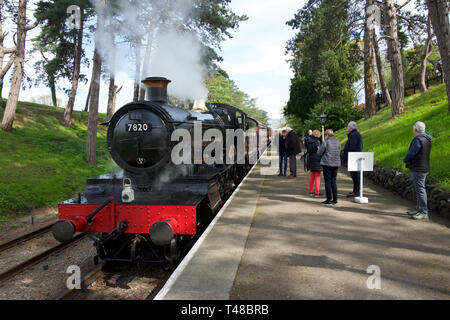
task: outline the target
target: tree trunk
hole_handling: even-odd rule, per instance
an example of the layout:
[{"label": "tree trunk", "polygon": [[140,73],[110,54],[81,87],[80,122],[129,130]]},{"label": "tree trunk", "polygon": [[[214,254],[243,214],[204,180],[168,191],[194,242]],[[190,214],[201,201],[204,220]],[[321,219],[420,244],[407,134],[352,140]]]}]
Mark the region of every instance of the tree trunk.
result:
[{"label": "tree trunk", "polygon": [[140,82],[140,77],[141,77],[140,73],[141,65],[141,55],[140,40],[136,40],[135,45],[136,66],[135,66],[134,87],[133,101],[135,102],[139,100]]},{"label": "tree trunk", "polygon": [[368,119],[373,116],[376,112],[375,85],[374,62],[373,48],[374,12],[372,12],[374,0],[366,0],[365,15],[364,49],[364,75],[365,97],[365,119]]},{"label": "tree trunk", "polygon": [[383,0],[385,13],[385,20],[387,35],[387,41],[389,54],[388,54],[391,66],[392,88],[392,101],[391,108],[393,117],[399,114],[403,113],[405,105],[404,104],[404,84],[403,73],[402,58],[399,46],[396,10],[393,0]]},{"label": "tree trunk", "polygon": [[111,117],[113,115],[115,111],[116,101],[116,97],[118,93],[122,88],[122,85],[119,89],[118,86],[115,86],[114,91],[112,105]]},{"label": "tree trunk", "polygon": [[108,66],[110,79],[109,84],[108,97],[107,106],[106,111],[107,109],[106,121],[109,121],[111,119],[114,112],[114,107],[113,105],[114,101],[115,87],[116,89],[115,82],[116,60],[116,52],[115,39],[114,30],[112,22],[110,22],[109,27],[109,32],[111,47],[110,57],[109,61],[110,65]]},{"label": "tree trunk", "polygon": [[434,32],[436,36],[443,67],[443,71],[445,79],[447,93],[449,104],[449,113],[450,111],[450,30],[448,14],[449,9],[449,5],[447,0],[427,0],[427,4]]},{"label": "tree trunk", "polygon": [[[2,15],[1,6],[0,8],[0,73],[4,72],[2,71],[3,67],[4,53],[3,51],[4,39],[5,36],[2,31]],[[3,81],[3,77],[5,76],[1,76],[0,79],[0,100],[2,97]]]},{"label": "tree trunk", "polygon": [[392,101],[390,95],[389,90],[386,83],[384,75],[383,66],[379,48],[377,39],[375,33],[375,31],[373,31],[374,50],[375,54],[376,61],[379,79],[380,79],[380,83],[382,90],[385,102],[388,104],[386,105],[391,105]]},{"label": "tree trunk", "polygon": [[101,59],[99,54],[97,48],[95,48],[94,54],[92,76],[91,80],[92,84],[92,88],[90,96],[90,103],[88,121],[88,128],[86,148],[87,156],[87,162],[93,165],[97,164],[96,163],[96,140],[97,136],[98,116],[99,94],[100,83],[101,63]]},{"label": "tree trunk", "polygon": [[[153,31],[149,31],[148,34],[147,44],[143,61],[143,65],[141,74],[143,78],[150,76],[149,71],[150,57],[152,49],[153,37]],[[145,89],[146,88],[141,85],[139,97],[139,100],[144,100],[145,98]]]},{"label": "tree trunk", "polygon": [[48,78],[48,82],[51,93],[51,95],[52,103],[53,107],[57,107],[57,103],[56,90],[55,82],[53,74],[51,76],[49,73]]},{"label": "tree trunk", "polygon": [[17,105],[21,86],[23,71],[25,52],[26,24],[26,10],[27,0],[19,0],[17,20],[17,45],[14,61],[14,68],[10,90],[1,125],[1,129],[7,131],[11,131],[13,125],[15,113]]},{"label": "tree trunk", "polygon": [[425,43],[424,50],[423,54],[421,58],[421,66],[420,70],[419,87],[421,92],[423,93],[427,91],[426,76],[427,60],[430,55],[431,55],[432,51],[432,44],[433,34],[431,28],[431,21],[429,16],[428,15],[427,30],[427,39]]},{"label": "tree trunk", "polygon": [[116,87],[115,84],[115,77],[113,72],[111,72],[110,77],[109,87],[108,94],[107,114],[106,122],[107,121],[109,121],[111,119],[114,112],[114,100]]},{"label": "tree trunk", "polygon": [[3,66],[5,54],[4,39],[6,35],[6,34],[3,33],[2,26],[2,20],[3,22],[2,13],[2,8],[0,5],[0,98],[2,98],[3,81],[4,77],[9,70],[14,59],[10,58],[6,66],[4,68]]},{"label": "tree trunk", "polygon": [[90,85],[88,91],[88,93],[85,104],[84,112],[88,112],[89,110],[89,104],[92,88],[92,80],[91,78]]},{"label": "tree trunk", "polygon": [[122,85],[119,89],[117,85],[115,85],[114,88],[113,96],[112,96],[111,113],[110,111],[111,115],[111,119],[115,111],[116,101],[116,97],[118,93],[122,89]]},{"label": "tree trunk", "polygon": [[[74,41],[75,46],[74,65],[74,71],[72,81],[72,85],[70,94],[68,102],[65,109],[64,116],[64,120],[67,127],[71,127],[72,121],[72,114],[74,106],[80,76],[81,62],[82,49],[83,35],[83,23],[84,25],[83,17],[81,17],[80,22],[80,28],[77,33],[75,37],[76,41]],[[81,16],[83,13],[81,11]]]}]

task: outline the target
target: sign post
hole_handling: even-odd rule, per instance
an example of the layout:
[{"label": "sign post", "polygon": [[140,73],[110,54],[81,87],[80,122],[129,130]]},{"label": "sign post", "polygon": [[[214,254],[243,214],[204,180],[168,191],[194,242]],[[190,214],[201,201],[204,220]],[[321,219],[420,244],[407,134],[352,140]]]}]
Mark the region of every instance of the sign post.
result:
[{"label": "sign post", "polygon": [[360,193],[359,197],[354,197],[354,202],[364,204],[368,203],[368,198],[363,196],[363,171],[373,171],[374,156],[374,152],[349,152],[348,157],[348,171],[360,171]]}]

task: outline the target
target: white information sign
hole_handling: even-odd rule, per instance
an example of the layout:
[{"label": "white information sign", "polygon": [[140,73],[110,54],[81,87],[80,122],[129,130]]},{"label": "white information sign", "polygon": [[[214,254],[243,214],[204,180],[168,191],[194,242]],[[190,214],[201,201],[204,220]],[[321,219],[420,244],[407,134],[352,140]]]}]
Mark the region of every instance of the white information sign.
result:
[{"label": "white information sign", "polygon": [[357,203],[368,203],[368,198],[363,196],[363,171],[373,171],[374,157],[374,152],[348,152],[348,171],[360,171],[360,195],[353,200]]},{"label": "white information sign", "polygon": [[360,165],[362,164],[362,170],[365,171],[373,171],[374,157],[374,153],[372,152],[349,152],[348,155],[348,171],[361,171]]}]

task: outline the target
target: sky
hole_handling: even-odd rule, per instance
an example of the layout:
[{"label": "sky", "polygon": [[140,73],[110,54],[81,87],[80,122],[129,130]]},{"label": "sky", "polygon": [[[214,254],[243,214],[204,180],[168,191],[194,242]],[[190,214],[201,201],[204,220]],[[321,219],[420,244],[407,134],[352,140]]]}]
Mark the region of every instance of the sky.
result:
[{"label": "sky", "polygon": [[286,42],[295,35],[295,31],[286,25],[286,21],[290,20],[306,1],[284,0],[272,1],[250,0],[232,0],[232,9],[239,14],[245,14],[249,17],[248,21],[242,22],[239,28],[235,33],[233,38],[225,42],[222,47],[222,54],[224,61],[221,65],[235,82],[240,89],[257,99],[257,107],[267,111],[270,119],[281,119],[282,111],[289,98],[290,79],[294,76],[286,61],[290,57],[285,55]]},{"label": "sky", "polygon": [[[230,76],[241,90],[247,93],[253,98],[257,98],[257,106],[268,112],[269,118],[274,119],[282,119],[282,110],[289,98],[289,92],[290,80],[293,74],[286,61],[289,57],[285,55],[285,46],[287,41],[294,36],[295,32],[285,24],[305,2],[305,0],[298,1],[292,0],[265,1],[257,0],[232,0],[231,7],[235,13],[248,15],[249,20],[242,22],[237,30],[233,32],[233,38],[222,43],[220,54],[224,60],[220,65]],[[123,85],[123,89],[117,96],[117,102],[116,109],[132,100],[132,91],[133,81],[128,73],[121,70],[116,76],[116,83]],[[19,99],[23,101],[31,101],[32,97],[51,94],[45,84],[38,87],[27,88],[21,90]],[[81,83],[76,97],[75,110],[82,110],[87,96],[88,84]],[[99,112],[106,112],[107,96],[108,85],[107,81],[102,81],[101,88]],[[33,76],[33,64],[36,58],[28,56],[26,64],[27,75]],[[27,39],[27,50],[31,47],[30,39],[39,34],[39,28],[28,32]],[[63,91],[58,90],[57,96],[63,100],[63,106],[68,98]],[[59,87],[70,88],[70,81],[58,82]],[[32,1],[29,7],[28,16],[31,21],[34,6]],[[6,83],[3,90],[3,97],[7,96],[9,89],[9,83]],[[5,78],[9,79],[12,72],[12,67],[9,73]],[[85,74],[90,75],[90,70],[84,69]],[[127,53],[122,52],[124,60]],[[93,55],[88,51],[88,57]]]}]

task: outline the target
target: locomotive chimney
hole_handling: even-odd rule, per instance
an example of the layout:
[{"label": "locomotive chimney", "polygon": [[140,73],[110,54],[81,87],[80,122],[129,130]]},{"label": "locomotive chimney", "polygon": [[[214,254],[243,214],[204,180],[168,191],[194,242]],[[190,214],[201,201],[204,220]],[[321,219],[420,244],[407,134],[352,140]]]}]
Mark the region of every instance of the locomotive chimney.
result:
[{"label": "locomotive chimney", "polygon": [[142,81],[146,87],[146,100],[152,102],[168,102],[167,91],[167,86],[171,81],[163,77],[149,77]]}]

